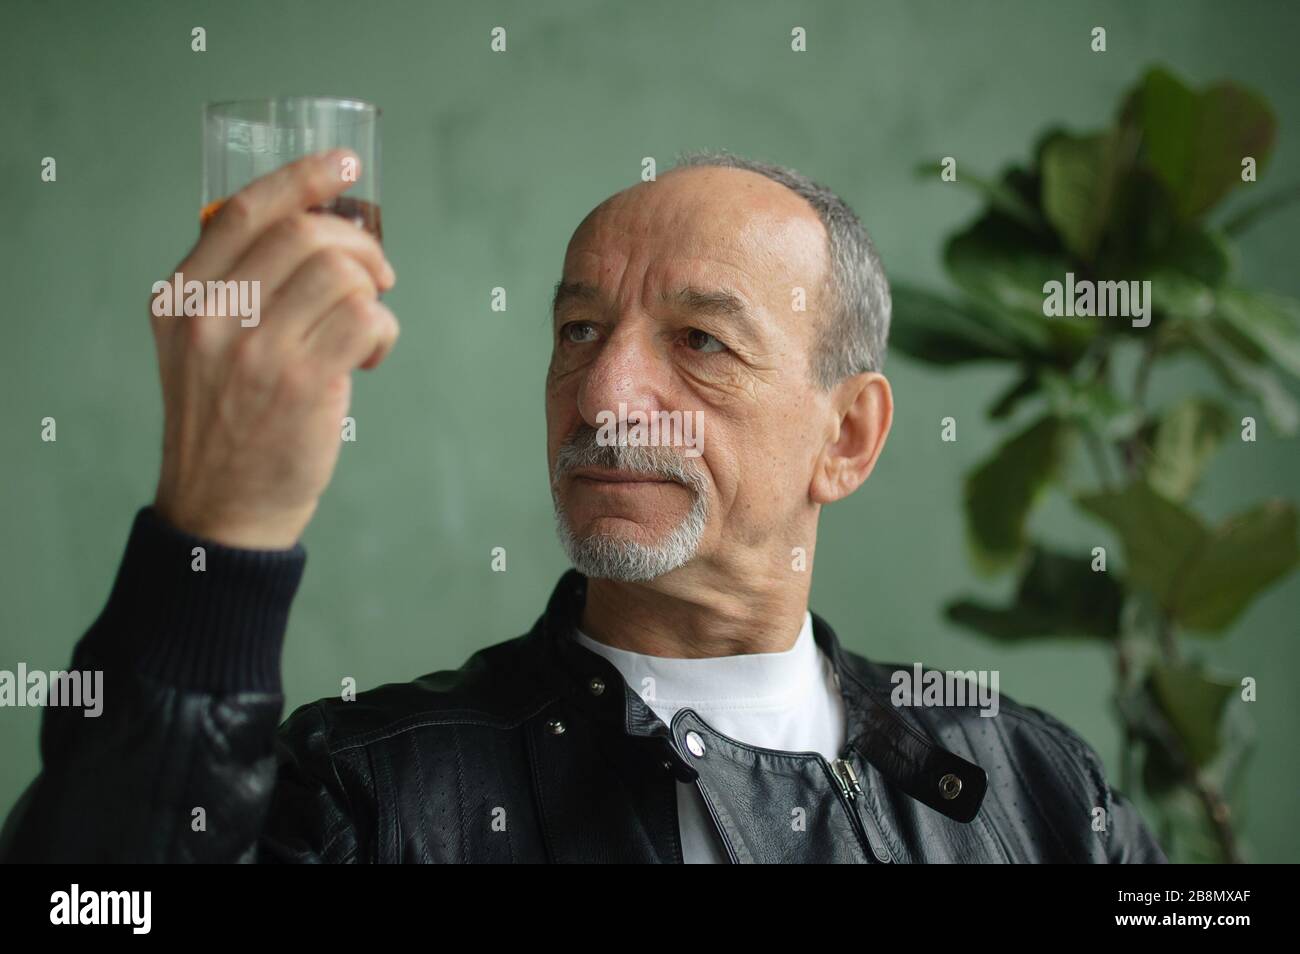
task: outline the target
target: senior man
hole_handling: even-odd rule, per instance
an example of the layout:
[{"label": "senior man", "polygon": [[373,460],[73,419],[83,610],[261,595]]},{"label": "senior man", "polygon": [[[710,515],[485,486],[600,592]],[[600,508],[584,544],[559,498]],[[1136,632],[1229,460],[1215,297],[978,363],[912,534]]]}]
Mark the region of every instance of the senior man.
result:
[{"label": "senior man", "polygon": [[[171,861],[830,862],[1163,861],[1131,805],[1108,786],[1094,752],[1047,714],[1002,699],[993,717],[971,705],[896,705],[894,671],[841,649],[830,626],[807,610],[820,508],[853,493],[870,475],[892,423],[891,387],[880,372],[890,317],[889,291],[877,254],[853,211],[833,193],[793,171],[724,155],[702,155],[602,202],[573,233],[556,290],[546,410],[550,472],[559,534],[572,563],[531,632],[477,653],[460,669],[301,707],[281,726],[281,639],[305,557],[298,541],[335,466],[352,370],[377,366],[396,339],[396,321],[377,296],[396,280],[378,244],[344,221],[306,212],[342,191],[339,154],[322,154],[279,170],[230,199],[178,268],[187,278],[261,281],[263,318],[256,329],[218,318],[153,318],[166,408],[164,462],[154,505],[138,514],[108,606],[75,650],[74,668],[105,671],[104,714],[92,720],[64,708],[45,712],[42,771],[9,819],[2,852],[9,859]],[[686,414],[704,426],[692,453],[668,440],[609,439],[601,425],[615,413],[644,421]],[[194,547],[205,548],[206,570],[193,572]]]}]

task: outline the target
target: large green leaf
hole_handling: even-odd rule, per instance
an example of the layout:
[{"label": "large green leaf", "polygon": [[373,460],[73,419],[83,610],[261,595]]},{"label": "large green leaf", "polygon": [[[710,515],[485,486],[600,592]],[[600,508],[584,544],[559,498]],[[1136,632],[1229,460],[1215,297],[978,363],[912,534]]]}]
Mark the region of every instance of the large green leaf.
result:
[{"label": "large green leaf", "polygon": [[965,510],[969,541],[978,565],[987,570],[999,569],[1018,559],[1027,547],[1025,528],[1029,512],[1044,488],[1060,468],[1065,454],[1068,429],[1054,416],[1046,416],[1001,445],[993,455],[968,476],[965,485]]},{"label": "large green leaf", "polygon": [[892,291],[892,313],[889,346],[919,360],[941,365],[987,360],[1014,360],[1024,356],[1019,337],[994,314],[981,311],[973,305],[959,306],[940,296],[906,285],[895,285]]},{"label": "large green leaf", "polygon": [[1121,440],[1130,436],[1141,426],[1143,414],[1133,403],[1115,392],[1101,380],[1080,381],[1050,370],[1044,370],[1039,376],[1054,414],[1111,441]]},{"label": "large green leaf", "polygon": [[1231,518],[1218,527],[1179,580],[1172,595],[1172,615],[1190,629],[1213,632],[1225,629],[1260,592],[1292,570],[1300,557],[1297,541],[1297,514],[1292,504],[1270,500],[1248,512]]},{"label": "large green leaf", "polygon": [[1062,249],[1001,216],[989,214],[949,240],[945,247],[944,262],[953,281],[984,309],[1000,316],[1025,349],[1043,354],[1055,365],[1068,365],[1078,358],[1097,334],[1101,323],[1087,320],[1051,320],[1044,315],[1047,282],[1062,282],[1073,266]]},{"label": "large green leaf", "polygon": [[1154,259],[1176,242],[1180,231],[1189,225],[1179,214],[1168,188],[1154,171],[1142,165],[1136,165],[1116,184],[1117,193],[1111,208],[1109,231],[1102,246],[1095,271],[1100,275],[1110,279],[1137,278],[1159,266]]},{"label": "large green leaf", "polygon": [[1167,239],[1151,252],[1144,263],[1151,267],[1176,271],[1217,289],[1229,276],[1233,267],[1232,248],[1221,233],[1202,227],[1191,225],[1181,225],[1168,232]]},{"label": "large green leaf", "polygon": [[1300,425],[1300,405],[1274,371],[1263,352],[1226,321],[1212,322],[1183,322],[1178,331],[1230,388],[1247,394],[1260,403],[1274,428],[1284,435],[1294,435]]},{"label": "large green leaf", "polygon": [[1148,72],[1127,110],[1141,125],[1147,159],[1172,192],[1179,214],[1189,218],[1199,216],[1220,201],[1241,179],[1242,157],[1254,157],[1260,172],[1267,164],[1276,134],[1276,121],[1267,101],[1255,93],[1233,83],[1219,83],[1197,93],[1170,72],[1159,67]]},{"label": "large green leaf", "polygon": [[1132,149],[1127,145],[1126,128],[1120,127],[1103,133],[1086,136],[1059,135],[1044,144],[1041,155],[1042,193],[1041,203],[1045,214],[1069,250],[1085,262],[1092,262],[1110,222],[1120,183],[1132,159]]},{"label": "large green leaf", "polygon": [[1079,499],[1079,506],[1108,523],[1118,533],[1125,548],[1127,579],[1155,594],[1162,606],[1169,607],[1177,578],[1184,563],[1193,559],[1209,534],[1193,514],[1156,493],[1144,483],[1134,483],[1120,491],[1086,496]]},{"label": "large green leaf", "polygon": [[1245,764],[1254,746],[1255,733],[1248,706],[1237,704],[1240,684],[1193,666],[1172,666],[1173,672],[1159,679],[1166,699],[1158,698],[1155,679],[1149,675],[1129,696],[1131,704],[1121,702],[1127,723],[1144,742],[1143,792],[1154,800],[1151,809],[1162,826],[1161,844],[1171,859],[1189,862],[1225,862],[1221,843],[1215,835],[1195,782],[1210,786],[1231,802],[1239,795]]},{"label": "large green leaf", "polygon": [[1213,313],[1216,301],[1213,289],[1201,281],[1177,270],[1164,269],[1148,273],[1145,279],[1151,281],[1151,308],[1157,315],[1191,319],[1203,319]]},{"label": "large green leaf", "polygon": [[1223,632],[1262,590],[1291,571],[1300,559],[1296,511],[1289,503],[1271,502],[1229,519],[1211,531],[1192,513],[1139,481],[1118,492],[1080,497],[1079,504],[1115,529],[1125,548],[1127,578],[1155,595],[1163,609],[1175,621],[1195,631]]},{"label": "large green leaf", "polygon": [[1232,427],[1231,416],[1223,406],[1207,399],[1193,397],[1184,400],[1175,405],[1162,416],[1155,433],[1152,452],[1147,465],[1146,480],[1153,488],[1171,500],[1182,501],[1189,497],[1199,480],[1207,461]]},{"label": "large green leaf", "polygon": [[1158,245],[1143,252],[1135,261],[1141,278],[1152,281],[1151,290],[1154,309],[1164,315],[1180,318],[1200,319],[1211,315],[1216,305],[1216,291],[1230,275],[1233,267],[1233,257],[1230,247],[1220,234],[1195,226],[1182,226],[1170,230]]},{"label": "large green leaf", "polygon": [[1226,709],[1229,702],[1239,690],[1238,684],[1206,673],[1201,667],[1190,664],[1167,665],[1161,664],[1153,668],[1150,681],[1151,692],[1161,711],[1177,738],[1182,755],[1198,770],[1207,766],[1219,752]]},{"label": "large green leaf", "polygon": [[1217,297],[1217,315],[1239,333],[1247,338],[1272,359],[1273,363],[1293,375],[1300,377],[1300,302],[1283,296],[1237,288],[1224,289]]},{"label": "large green leaf", "polygon": [[1089,558],[1054,553],[1037,547],[1018,587],[1014,601],[1007,607],[993,607],[970,600],[957,601],[948,607],[947,616],[952,621],[997,639],[1010,640],[1051,636],[1113,638],[1118,632],[1124,593],[1119,583],[1106,571],[1092,571]]},{"label": "large green leaf", "polygon": [[1031,368],[1023,368],[1020,376],[997,396],[986,412],[991,419],[1000,420],[1008,418],[1022,402],[1038,394],[1040,389],[1040,381],[1036,372]]},{"label": "large green leaf", "polygon": [[1240,235],[1256,222],[1283,210],[1292,203],[1300,200],[1300,182],[1294,184],[1255,200],[1223,223],[1222,230],[1228,237]]},{"label": "large green leaf", "polygon": [[1069,267],[1066,258],[1058,251],[1050,250],[1015,224],[996,216],[986,216],[969,228],[950,239],[945,248],[944,259],[948,271],[955,283],[985,307],[1003,316],[1023,342],[1040,350],[1048,347],[1053,332],[1043,314],[1044,297],[1043,286],[1050,281],[1062,281]]}]

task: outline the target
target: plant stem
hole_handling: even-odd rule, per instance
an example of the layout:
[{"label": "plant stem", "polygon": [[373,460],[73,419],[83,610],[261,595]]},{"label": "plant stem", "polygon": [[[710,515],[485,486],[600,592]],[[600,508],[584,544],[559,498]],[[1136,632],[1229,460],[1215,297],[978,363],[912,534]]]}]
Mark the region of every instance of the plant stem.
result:
[{"label": "plant stem", "polygon": [[1105,447],[1099,435],[1090,425],[1082,428],[1088,450],[1098,474],[1099,481],[1106,492],[1114,492],[1114,484]]},{"label": "plant stem", "polygon": [[[1162,745],[1177,763],[1181,763],[1187,784],[1195,793],[1202,805],[1219,847],[1223,861],[1234,864],[1242,863],[1237,836],[1232,823],[1231,809],[1223,795],[1191,761],[1171,726]],[[1135,375],[1133,390],[1133,404],[1144,415],[1151,370],[1160,348],[1159,339],[1153,336],[1145,347]],[[1178,665],[1181,655],[1173,622],[1165,612],[1156,611],[1157,638],[1164,660],[1171,665]],[[1127,480],[1138,480],[1143,450],[1135,435],[1117,443],[1117,448],[1124,462]],[[1128,762],[1129,750],[1135,728],[1125,716],[1121,771],[1122,784],[1127,785],[1130,777]],[[1130,661],[1122,645],[1117,645],[1117,670],[1120,678],[1121,692],[1125,690],[1130,672]],[[1153,740],[1148,744],[1162,744]]]},{"label": "plant stem", "polygon": [[1134,403],[1138,410],[1144,410],[1147,389],[1151,370],[1159,350],[1159,344],[1157,339],[1153,337],[1144,348],[1142,357],[1136,372],[1134,388]]},{"label": "plant stem", "polygon": [[[1120,789],[1127,794],[1132,794],[1134,777],[1132,762],[1134,749],[1135,733],[1132,723],[1122,703],[1116,706],[1119,711],[1122,727],[1120,762]],[[1131,664],[1127,650],[1121,637],[1116,639],[1116,661],[1117,679],[1121,696],[1129,691]]]},{"label": "plant stem", "polygon": [[[1133,391],[1133,404],[1139,413],[1144,413],[1151,370],[1160,349],[1159,340],[1153,336],[1145,346],[1135,376]],[[1125,468],[1130,481],[1136,478],[1143,450],[1136,435],[1119,443],[1119,450],[1125,463]]]},{"label": "plant stem", "polygon": [[1220,792],[1199,773],[1192,773],[1192,784],[1204,807],[1219,844],[1224,860],[1231,864],[1240,864],[1243,860],[1240,854],[1236,835],[1232,825],[1230,807]]},{"label": "plant stem", "polygon": [[1160,611],[1157,615],[1157,632],[1161,648],[1167,662],[1172,665],[1180,662],[1180,652],[1172,624],[1167,614]]}]

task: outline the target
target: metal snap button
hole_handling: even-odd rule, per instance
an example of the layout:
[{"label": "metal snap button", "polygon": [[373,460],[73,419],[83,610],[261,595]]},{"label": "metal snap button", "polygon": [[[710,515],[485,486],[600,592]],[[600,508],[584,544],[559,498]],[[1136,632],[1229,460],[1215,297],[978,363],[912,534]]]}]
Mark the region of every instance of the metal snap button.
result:
[{"label": "metal snap button", "polygon": [[944,799],[949,800],[955,799],[960,794],[962,787],[962,783],[959,777],[951,773],[947,773],[940,779],[939,786],[940,792]]},{"label": "metal snap button", "polygon": [[705,753],[705,746],[703,740],[699,734],[694,731],[689,731],[685,738],[687,748],[692,755],[697,758],[702,758]]},{"label": "metal snap button", "polygon": [[592,695],[597,696],[602,695],[606,687],[604,680],[599,677],[592,677],[588,683],[588,688]]},{"label": "metal snap button", "polygon": [[562,735],[566,730],[565,722],[558,718],[553,718],[548,721],[547,726],[548,730],[554,735]]}]

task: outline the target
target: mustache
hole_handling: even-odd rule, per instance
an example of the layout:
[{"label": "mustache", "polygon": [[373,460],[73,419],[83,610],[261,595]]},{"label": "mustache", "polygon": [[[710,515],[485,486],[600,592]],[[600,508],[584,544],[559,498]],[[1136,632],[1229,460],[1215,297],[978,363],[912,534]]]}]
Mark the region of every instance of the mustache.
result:
[{"label": "mustache", "polygon": [[619,470],[677,482],[703,496],[706,488],[706,480],[695,459],[683,457],[666,447],[598,443],[598,433],[595,428],[583,425],[570,436],[557,452],[552,477],[553,487],[565,475],[577,469],[591,467]]}]

